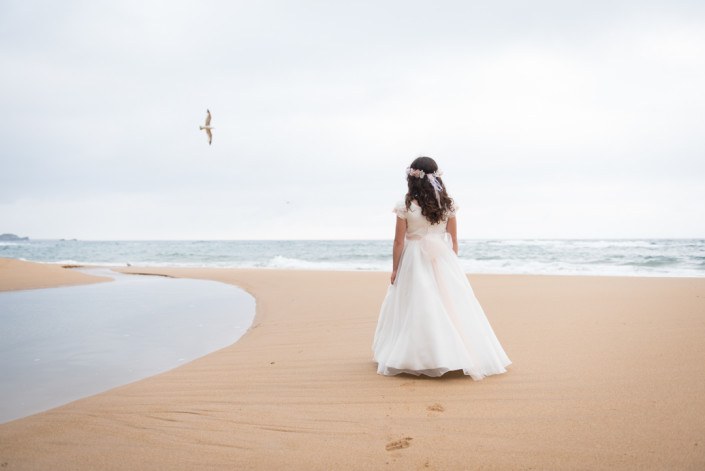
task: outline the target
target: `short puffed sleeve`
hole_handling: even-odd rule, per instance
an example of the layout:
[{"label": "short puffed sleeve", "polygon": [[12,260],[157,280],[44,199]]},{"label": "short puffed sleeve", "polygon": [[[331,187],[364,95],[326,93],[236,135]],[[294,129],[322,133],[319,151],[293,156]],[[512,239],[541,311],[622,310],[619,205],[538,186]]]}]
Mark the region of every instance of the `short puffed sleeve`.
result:
[{"label": "short puffed sleeve", "polygon": [[407,218],[407,214],[408,210],[405,203],[406,202],[400,201],[395,206],[392,211],[396,214],[398,218],[405,219]]},{"label": "short puffed sleeve", "polygon": [[459,210],[459,206],[454,203],[453,203],[448,213],[448,219],[453,218],[455,217],[458,210]]}]

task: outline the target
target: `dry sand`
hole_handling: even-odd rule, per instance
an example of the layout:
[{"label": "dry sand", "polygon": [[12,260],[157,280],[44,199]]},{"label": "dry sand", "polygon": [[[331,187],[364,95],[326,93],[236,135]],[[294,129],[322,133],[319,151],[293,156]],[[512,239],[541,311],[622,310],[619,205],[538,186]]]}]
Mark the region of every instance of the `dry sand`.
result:
[{"label": "dry sand", "polygon": [[670,469],[705,469],[705,279],[602,277],[471,275],[469,279],[512,363],[508,373],[477,382],[456,373],[437,379],[379,376],[371,359],[371,343],[379,307],[388,281],[387,273],[206,269],[132,269],[136,271],[218,280],[244,287],[257,298],[257,315],[252,328],[238,343],[190,363],[183,367],[39,414],[0,425],[0,469],[228,469]]}]

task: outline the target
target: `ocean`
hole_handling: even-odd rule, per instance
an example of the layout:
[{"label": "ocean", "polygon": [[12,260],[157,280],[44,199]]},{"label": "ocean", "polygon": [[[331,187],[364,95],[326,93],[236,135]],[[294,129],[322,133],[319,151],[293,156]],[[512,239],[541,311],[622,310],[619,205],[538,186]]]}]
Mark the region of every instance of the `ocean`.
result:
[{"label": "ocean", "polygon": [[[0,257],[4,257],[66,265],[101,266],[126,266],[215,267],[337,270],[387,271],[391,269],[391,240],[382,240],[196,241],[95,241],[73,240],[31,240],[27,241],[0,241]],[[465,272],[476,274],[536,274],[705,277],[705,239],[469,239],[460,241],[460,262]]]}]

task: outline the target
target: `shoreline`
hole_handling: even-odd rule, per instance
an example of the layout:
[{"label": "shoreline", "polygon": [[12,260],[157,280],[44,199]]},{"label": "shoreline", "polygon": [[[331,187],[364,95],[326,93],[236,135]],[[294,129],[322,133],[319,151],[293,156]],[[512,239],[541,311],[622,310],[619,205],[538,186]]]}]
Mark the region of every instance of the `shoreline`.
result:
[{"label": "shoreline", "polygon": [[[120,272],[134,268],[146,270],[234,270],[316,272],[357,273],[390,273],[392,269],[381,269],[321,268],[317,267],[311,268],[295,267],[291,268],[248,266],[216,266],[167,264],[143,265],[138,264],[132,265],[106,263],[80,262],[72,263],[23,260],[0,257],[0,292],[23,289],[36,289],[53,287],[70,286],[76,284],[90,283],[90,280],[83,281],[80,277],[73,279],[71,274],[65,277],[59,276],[59,281],[48,280],[33,286],[16,288],[12,287],[4,287],[6,279],[1,278],[3,273],[2,261],[10,261],[25,264],[60,267],[69,273],[76,273],[92,278],[100,278],[94,275],[86,275],[77,270],[104,268]],[[689,279],[698,279],[705,280],[705,275],[664,274],[660,273],[651,274],[639,273],[628,274],[570,273],[534,273],[512,272],[477,272],[467,271],[465,276],[488,276],[511,277],[517,276],[546,277],[583,277],[606,278]],[[137,275],[160,275],[156,273],[130,273]],[[109,281],[108,278],[99,281]],[[91,282],[99,282],[98,279]]]},{"label": "shoreline", "polygon": [[[309,240],[214,241],[180,240],[176,241],[35,241],[24,244],[0,247],[0,256],[60,264],[116,267],[137,266],[195,268],[278,269],[345,271],[390,271],[392,240]],[[705,251],[705,239],[689,239],[518,239],[514,240],[492,239],[460,240],[460,254],[458,259],[465,273],[488,274],[537,274],[574,276],[705,277],[705,265],[701,262]]]},{"label": "shoreline", "polygon": [[388,283],[386,272],[129,267],[118,270],[221,281],[239,286],[257,299],[257,309],[252,326],[238,342],[176,369],[41,413],[0,425],[0,462],[8,462],[8,469],[110,469],[172,467],[231,469],[354,469],[388,467],[393,469],[485,467],[489,469],[546,468],[632,469],[695,468],[705,465],[705,365],[699,359],[705,355],[705,278],[542,275],[469,275],[470,282],[504,348],[513,362],[507,373],[477,381],[453,373],[438,379],[377,376],[371,357],[371,343],[379,307]]}]

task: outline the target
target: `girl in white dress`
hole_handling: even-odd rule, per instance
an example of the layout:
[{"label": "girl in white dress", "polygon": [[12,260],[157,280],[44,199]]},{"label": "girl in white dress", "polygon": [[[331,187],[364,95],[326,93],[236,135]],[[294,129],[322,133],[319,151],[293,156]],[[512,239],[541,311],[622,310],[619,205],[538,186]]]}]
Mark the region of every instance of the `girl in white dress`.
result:
[{"label": "girl in white dress", "polygon": [[393,268],[390,287],[382,304],[373,344],[374,359],[378,364],[377,373],[385,375],[407,373],[415,375],[440,376],[449,371],[460,370],[476,381],[490,375],[504,373],[511,362],[496,337],[459,263],[457,256],[458,248],[455,213],[457,209],[447,192],[435,161],[427,156],[415,159],[407,170],[408,194],[394,209],[397,216],[393,255]]}]

